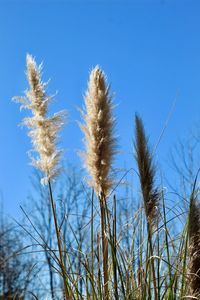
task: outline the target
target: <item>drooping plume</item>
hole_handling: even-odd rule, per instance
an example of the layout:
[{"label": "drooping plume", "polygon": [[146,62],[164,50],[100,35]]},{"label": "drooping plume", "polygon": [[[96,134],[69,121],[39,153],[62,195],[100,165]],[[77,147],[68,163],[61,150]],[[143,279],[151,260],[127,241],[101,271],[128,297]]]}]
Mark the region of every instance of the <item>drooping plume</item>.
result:
[{"label": "drooping plume", "polygon": [[81,124],[81,128],[85,135],[85,144],[86,150],[83,154],[86,166],[91,176],[91,184],[98,195],[107,194],[112,185],[112,179],[110,175],[110,172],[113,156],[116,152],[115,142],[115,138],[113,137],[114,121],[112,114],[112,102],[111,98],[104,74],[100,68],[97,65],[91,72],[88,85],[88,89],[85,96],[85,112],[83,112],[84,124]]},{"label": "drooping plume", "polygon": [[136,160],[138,165],[140,181],[144,202],[145,212],[147,218],[151,229],[155,225],[156,225],[158,220],[159,214],[159,206],[160,194],[158,190],[154,187],[155,183],[155,168],[153,162],[152,155],[150,152],[148,144],[148,140],[145,134],[144,127],[142,121],[140,117],[136,115],[135,120],[135,124],[136,128],[135,131],[136,135],[135,150]]},{"label": "drooping plume", "polygon": [[26,92],[24,97],[14,97],[15,101],[22,103],[22,108],[30,109],[32,112],[32,116],[25,118],[23,123],[30,129],[29,134],[32,140],[34,151],[38,153],[38,156],[36,157],[31,156],[32,164],[44,173],[44,176],[42,180],[42,184],[47,184],[49,180],[53,178],[59,174],[60,169],[59,164],[61,156],[62,151],[56,148],[58,133],[62,127],[64,119],[64,112],[59,112],[50,117],[47,116],[48,112],[48,108],[50,100],[52,100],[52,96],[47,96],[46,91],[47,83],[43,83],[41,77],[42,69],[42,65],[37,66],[36,62],[32,56],[28,54],[26,58],[27,69],[26,73],[29,86],[29,90]]},{"label": "drooping plume", "polygon": [[190,289],[189,293],[190,291],[191,296],[198,297],[199,300],[200,294],[200,206],[197,202],[196,198],[192,196],[190,203],[189,222],[188,230],[189,236],[189,278],[188,282]]}]

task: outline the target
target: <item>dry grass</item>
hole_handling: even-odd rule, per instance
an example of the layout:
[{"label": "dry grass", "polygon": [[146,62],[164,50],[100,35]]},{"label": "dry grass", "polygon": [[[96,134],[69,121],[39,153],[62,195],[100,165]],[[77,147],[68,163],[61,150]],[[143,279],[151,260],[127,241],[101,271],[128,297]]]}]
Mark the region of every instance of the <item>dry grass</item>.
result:
[{"label": "dry grass", "polygon": [[[115,300],[123,299],[130,300],[159,300],[163,299],[176,300],[187,298],[198,299],[200,292],[200,215],[198,200],[198,189],[195,182],[190,199],[190,206],[187,212],[183,211],[183,206],[171,205],[161,188],[156,187],[156,170],[153,157],[141,118],[136,114],[135,121],[135,157],[138,169],[138,175],[141,189],[142,201],[131,200],[127,205],[127,193],[123,198],[123,204],[119,206],[120,200],[113,194],[113,199],[109,198],[109,192],[114,183],[111,173],[113,159],[116,152],[116,140],[114,136],[114,123],[112,97],[103,71],[97,65],[91,72],[85,97],[85,106],[82,112],[83,122],[80,126],[84,134],[85,150],[82,154],[85,164],[90,176],[90,185],[93,191],[91,197],[85,196],[83,208],[91,206],[91,214],[85,226],[80,226],[80,218],[77,213],[78,231],[74,230],[63,207],[62,219],[58,214],[53,197],[51,180],[57,176],[60,170],[59,166],[61,152],[57,147],[58,134],[63,124],[63,112],[47,117],[50,98],[46,93],[46,84],[41,81],[41,66],[37,66],[32,56],[27,55],[27,76],[30,88],[24,97],[15,98],[25,107],[32,111],[32,117],[26,118],[24,122],[30,130],[29,134],[38,157],[32,158],[32,163],[44,173],[42,182],[48,184],[49,198],[51,209],[49,220],[53,219],[56,249],[49,248],[45,243],[41,245],[53,258],[55,264],[51,267],[55,269],[58,282],[62,282],[61,286],[63,294],[62,299]],[[26,217],[38,234],[38,230],[27,215]],[[179,233],[172,225],[179,223]],[[70,235],[72,238],[71,247],[67,241]],[[180,225],[182,220],[187,221],[185,226]],[[47,235],[54,239],[50,231]],[[78,212],[79,203],[75,204]],[[90,215],[87,208],[85,214]],[[61,203],[65,202],[61,196]],[[52,295],[57,293],[53,290]],[[86,240],[84,245],[84,234]]]},{"label": "dry grass", "polygon": [[110,171],[113,157],[116,152],[116,143],[113,135],[114,125],[114,120],[112,114],[112,104],[111,97],[109,93],[109,88],[106,82],[105,75],[98,65],[91,72],[88,84],[88,89],[85,96],[85,109],[83,113],[84,123],[80,125],[85,137],[85,146],[86,148],[85,153],[82,154],[84,158],[86,167],[88,170],[91,177],[91,184],[98,196],[107,195],[112,185],[112,179],[110,175]]}]

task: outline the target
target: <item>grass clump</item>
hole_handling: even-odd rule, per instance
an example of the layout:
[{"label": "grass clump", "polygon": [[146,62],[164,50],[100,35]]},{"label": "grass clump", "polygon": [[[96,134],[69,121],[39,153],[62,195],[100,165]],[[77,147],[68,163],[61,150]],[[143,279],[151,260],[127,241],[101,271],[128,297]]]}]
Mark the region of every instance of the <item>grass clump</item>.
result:
[{"label": "grass clump", "polygon": [[[166,199],[170,195],[164,192],[163,186],[158,187],[154,157],[151,151],[141,118],[136,114],[135,119],[135,158],[138,170],[134,174],[134,179],[140,181],[140,197],[133,196],[131,188],[118,184],[132,172],[128,171],[118,183],[112,175],[113,167],[113,160],[116,153],[116,139],[114,135],[114,127],[113,106],[112,99],[105,75],[98,65],[91,72],[85,97],[85,106],[82,112],[83,121],[80,126],[84,134],[85,149],[82,154],[86,168],[90,175],[89,188],[84,185],[78,186],[71,173],[67,173],[68,190],[66,185],[62,185],[62,192],[56,194],[58,199],[54,202],[52,180],[57,178],[60,171],[61,150],[57,148],[58,135],[63,124],[64,112],[59,112],[48,118],[48,105],[52,98],[46,94],[46,84],[41,81],[41,66],[38,66],[32,56],[27,55],[27,77],[30,88],[26,93],[26,97],[16,97],[22,106],[31,110],[32,116],[25,119],[24,124],[30,129],[29,133],[35,150],[38,156],[32,158],[32,164],[41,171],[42,182],[45,186],[39,187],[41,198],[49,198],[39,216],[46,222],[45,207],[48,212],[48,227],[41,228],[40,233],[27,214],[28,220],[43,243],[38,243],[44,251],[49,265],[51,299],[107,299],[145,300],[178,299],[200,299],[200,213],[198,199],[199,191],[195,180],[191,194],[185,202],[190,204],[178,206],[173,199]],[[43,193],[40,189],[47,189],[48,193]],[[61,293],[56,290],[55,286],[60,287]],[[44,228],[49,232],[45,235]],[[76,216],[75,222],[71,217]],[[53,230],[51,224],[55,224]]]}]

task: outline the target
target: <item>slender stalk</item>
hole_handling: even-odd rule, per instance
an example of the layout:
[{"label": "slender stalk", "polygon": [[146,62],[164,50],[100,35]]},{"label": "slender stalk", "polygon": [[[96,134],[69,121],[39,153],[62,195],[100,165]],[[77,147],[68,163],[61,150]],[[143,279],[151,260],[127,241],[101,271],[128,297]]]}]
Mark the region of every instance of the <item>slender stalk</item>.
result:
[{"label": "slender stalk", "polygon": [[117,264],[118,266],[117,257],[117,253],[116,249],[117,245],[116,234],[116,197],[114,194],[113,203],[113,207],[114,213],[113,217],[112,230],[111,227],[111,222],[109,214],[109,211],[107,206],[107,202],[105,200],[105,210],[107,221],[108,232],[108,236],[107,241],[109,241],[112,257],[113,272],[114,284],[114,293],[115,299],[118,299],[118,291],[117,272]]},{"label": "slender stalk", "polygon": [[157,290],[156,277],[154,261],[153,257],[154,253],[153,249],[152,236],[151,230],[149,224],[148,220],[147,222],[147,226],[148,236],[149,248],[151,259],[151,266],[153,278],[154,292],[155,300],[158,300],[158,294]]},{"label": "slender stalk", "polygon": [[146,294],[146,290],[145,285],[143,273],[143,266],[142,264],[143,260],[143,256],[144,238],[144,229],[143,212],[141,208],[140,207],[140,211],[139,226],[139,242],[138,255],[139,259],[138,264],[138,285],[140,292],[141,297],[145,299]]},{"label": "slender stalk", "polygon": [[102,296],[102,289],[101,278],[101,274],[100,259],[100,237],[98,232],[97,237],[97,253],[98,269],[98,290],[99,298],[100,300],[103,299]]},{"label": "slender stalk", "polygon": [[64,263],[63,259],[62,248],[61,242],[60,233],[57,220],[55,205],[53,198],[53,196],[51,184],[50,179],[48,182],[49,193],[50,197],[50,201],[52,209],[53,216],[55,229],[56,233],[57,242],[58,246],[59,255],[60,265],[62,276],[64,288],[64,292],[65,298],[66,300],[70,299],[69,294],[68,287],[66,279],[66,275]]},{"label": "slender stalk", "polygon": [[116,225],[116,197],[114,194],[113,203],[114,216],[113,219],[113,251],[112,250],[113,256],[113,268],[114,286],[114,290],[115,298],[116,300],[119,299],[118,292],[118,288],[117,271],[117,245],[116,230],[117,232]]},{"label": "slender stalk", "polygon": [[169,283],[169,291],[168,295],[169,299],[173,299],[173,291],[172,286],[173,284],[172,273],[170,259],[170,254],[169,245],[168,234],[167,221],[166,212],[165,201],[164,196],[162,191],[163,210],[164,226],[165,229],[164,233],[166,249],[167,253],[167,257],[169,277],[170,282]]},{"label": "slender stalk", "polygon": [[[158,296],[158,300],[160,300],[161,295],[160,290],[161,292],[160,279],[161,279],[160,276],[160,260],[158,260],[157,265],[157,286]],[[160,244],[159,229],[157,232],[157,256],[160,257]],[[158,229],[158,224],[157,227]]]},{"label": "slender stalk", "polygon": [[182,272],[181,288],[180,295],[181,298],[184,297],[185,293],[185,289],[186,285],[185,286],[186,278],[186,272],[187,262],[187,258],[188,250],[187,252],[189,239],[188,227],[189,221],[189,216],[188,219],[186,226],[186,232],[185,243],[184,247],[185,246],[183,251],[184,251],[183,261]]},{"label": "slender stalk", "polygon": [[104,299],[107,300],[109,296],[108,285],[108,245],[108,241],[106,235],[106,209],[105,202],[106,200],[104,195],[103,194],[99,197],[100,209],[101,227],[102,248],[103,269],[104,285]]},{"label": "slender stalk", "polygon": [[[150,248],[149,241],[149,234],[148,237],[146,244],[147,242],[146,249],[146,262],[145,279],[145,287],[144,285],[145,291],[145,296],[144,298],[145,300],[148,294],[148,298],[151,299],[151,268],[150,271],[149,273],[149,267],[150,269],[151,267],[151,260],[149,263],[149,256],[151,256],[149,248]],[[149,266],[150,264],[150,267]]]},{"label": "slender stalk", "polygon": [[[91,212],[91,268],[92,282],[94,282],[94,188],[92,191],[92,195]],[[94,299],[94,292],[92,292],[92,299]]]}]

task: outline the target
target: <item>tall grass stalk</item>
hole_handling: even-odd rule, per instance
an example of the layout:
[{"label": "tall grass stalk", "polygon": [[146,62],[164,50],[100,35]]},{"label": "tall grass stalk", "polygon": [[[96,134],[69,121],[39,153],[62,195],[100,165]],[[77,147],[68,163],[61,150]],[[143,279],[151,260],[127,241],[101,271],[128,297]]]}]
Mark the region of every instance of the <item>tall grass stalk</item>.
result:
[{"label": "tall grass stalk", "polygon": [[104,296],[106,300],[107,300],[109,296],[109,292],[108,285],[109,281],[108,264],[108,246],[107,231],[106,212],[106,208],[105,203],[106,199],[103,195],[102,197],[99,197],[100,209],[101,225],[101,229],[102,247],[102,259],[103,265],[104,283]]},{"label": "tall grass stalk", "polygon": [[21,108],[26,108],[31,110],[32,116],[24,119],[24,124],[30,129],[29,136],[31,137],[35,152],[40,156],[36,157],[31,157],[33,165],[40,170],[41,170],[44,176],[41,182],[48,186],[53,217],[56,234],[59,253],[59,263],[62,275],[65,299],[69,299],[69,293],[67,285],[67,280],[63,258],[63,257],[60,233],[57,221],[57,217],[52,193],[51,182],[59,173],[60,171],[59,163],[62,151],[57,149],[56,144],[57,146],[58,132],[62,129],[64,113],[60,112],[50,117],[47,116],[49,103],[52,99],[52,97],[47,95],[46,92],[47,83],[43,83],[41,78],[42,70],[42,65],[38,66],[32,56],[28,54],[26,59],[27,67],[27,77],[30,88],[26,93],[25,97],[15,97],[14,99],[22,104]]},{"label": "tall grass stalk", "polygon": [[[94,281],[94,189],[92,189],[92,193],[91,210],[91,238],[90,236],[91,240],[91,270],[92,268],[91,272],[91,276],[92,277],[91,279],[93,283]],[[94,294],[92,291],[92,299],[94,300]]]},{"label": "tall grass stalk", "polygon": [[80,126],[85,135],[85,143],[86,149],[84,153],[82,154],[84,158],[86,167],[90,173],[91,179],[91,184],[98,196],[100,208],[101,229],[102,249],[102,256],[104,280],[104,296],[107,300],[109,296],[108,284],[109,282],[108,265],[108,250],[107,231],[106,208],[107,194],[112,185],[112,180],[110,176],[110,169],[115,151],[115,140],[113,136],[114,122],[112,115],[112,108],[111,97],[109,93],[109,87],[107,86],[105,77],[98,65],[91,72],[87,91],[85,97],[85,112],[82,112],[84,120],[84,124],[81,124]]},{"label": "tall grass stalk", "polygon": [[116,202],[116,197],[114,194],[113,201],[113,231],[113,238],[112,243],[113,247],[112,251],[113,259],[112,258],[113,264],[113,269],[114,287],[114,291],[115,299],[117,300],[119,299],[118,290],[118,286],[117,269],[117,230],[116,225],[117,219]]},{"label": "tall grass stalk", "polygon": [[168,234],[169,236],[167,225],[166,209],[164,195],[163,190],[162,193],[162,200],[163,212],[164,230],[164,235],[166,248],[167,256],[167,263],[169,275],[169,283],[167,284],[169,287],[169,291],[167,292],[169,299],[169,300],[173,300],[174,299],[173,294],[173,290],[172,288],[173,284],[172,271],[170,257],[169,241]]},{"label": "tall grass stalk", "polygon": [[50,198],[50,202],[51,204],[53,217],[56,234],[57,242],[59,253],[59,262],[61,270],[63,281],[64,292],[65,298],[67,300],[72,298],[69,295],[68,285],[66,273],[63,257],[63,253],[62,242],[60,234],[59,226],[58,225],[56,212],[55,203],[54,204],[52,189],[50,180],[49,179],[48,184]]},{"label": "tall grass stalk", "polygon": [[155,228],[158,223],[159,213],[159,208],[160,194],[154,186],[155,182],[155,168],[153,164],[152,156],[149,149],[147,137],[146,137],[142,121],[140,117],[137,114],[135,117],[135,125],[136,129],[135,130],[136,134],[135,151],[136,160],[138,165],[140,182],[144,202],[144,206],[146,215],[147,223],[147,231],[150,257],[153,280],[155,300],[158,300],[157,280],[156,277],[154,261],[154,254],[152,236],[153,228]]}]

